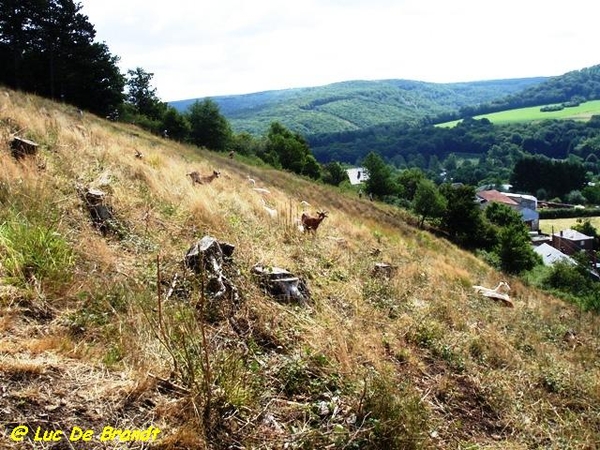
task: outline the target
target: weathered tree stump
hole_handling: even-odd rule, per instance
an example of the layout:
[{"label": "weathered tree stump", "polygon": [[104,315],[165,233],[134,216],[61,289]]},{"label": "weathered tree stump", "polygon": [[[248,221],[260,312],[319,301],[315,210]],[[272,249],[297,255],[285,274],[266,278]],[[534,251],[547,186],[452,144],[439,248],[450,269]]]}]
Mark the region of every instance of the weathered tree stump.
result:
[{"label": "weathered tree stump", "polygon": [[226,274],[235,246],[222,242],[218,242],[214,237],[206,236],[189,248],[185,256],[184,264],[196,274],[205,278],[205,291],[208,295],[204,306],[205,314],[209,320],[219,320],[233,316],[240,303],[240,297],[236,286]]},{"label": "weathered tree stump", "polygon": [[93,223],[99,229],[104,236],[109,232],[116,232],[118,227],[116,227],[117,222],[110,206],[106,204],[106,193],[98,189],[93,189],[89,188],[83,195],[88,210]]},{"label": "weathered tree stump", "polygon": [[37,154],[38,148],[38,144],[32,141],[22,138],[18,137],[14,137],[10,145],[12,152],[13,157],[19,159],[24,157],[28,155],[33,155]]},{"label": "weathered tree stump", "polygon": [[272,296],[279,300],[288,301],[295,301],[301,303],[306,303],[309,299],[310,295],[308,289],[303,281],[288,271],[284,269],[276,267],[265,267],[261,265],[257,265],[253,267],[252,272],[258,277],[261,287]]},{"label": "weathered tree stump", "polygon": [[371,275],[374,277],[383,277],[389,279],[393,277],[396,271],[396,268],[390,264],[378,262],[374,266]]}]

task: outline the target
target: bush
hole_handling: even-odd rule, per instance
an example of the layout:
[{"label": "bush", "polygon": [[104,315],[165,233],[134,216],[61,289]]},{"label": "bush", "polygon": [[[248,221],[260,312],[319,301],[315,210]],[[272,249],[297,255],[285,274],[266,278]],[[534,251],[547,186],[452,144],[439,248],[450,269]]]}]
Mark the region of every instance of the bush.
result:
[{"label": "bush", "polygon": [[366,398],[362,414],[373,427],[369,442],[364,444],[361,448],[374,449],[418,449],[427,447],[427,430],[428,414],[417,392],[406,383],[399,383],[387,375],[381,373],[373,380],[372,389]]}]

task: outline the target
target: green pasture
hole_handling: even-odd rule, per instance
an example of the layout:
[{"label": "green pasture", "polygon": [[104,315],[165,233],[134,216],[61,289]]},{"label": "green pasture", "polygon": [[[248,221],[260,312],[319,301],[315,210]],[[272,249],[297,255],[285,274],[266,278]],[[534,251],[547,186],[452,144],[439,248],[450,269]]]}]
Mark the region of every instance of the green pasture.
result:
[{"label": "green pasture", "polygon": [[[495,124],[503,124],[551,119],[560,119],[589,120],[592,115],[600,115],[600,99],[583,103],[576,107],[567,107],[559,111],[543,112],[540,111],[541,106],[523,108],[504,111],[476,116],[473,118],[478,119],[486,118]],[[454,127],[460,120],[435,125],[441,127]]]},{"label": "green pasture", "polygon": [[[562,218],[558,219],[541,219],[539,222],[539,227],[542,232],[550,235],[553,231],[556,232],[567,229],[572,228],[572,226],[577,224],[577,218]],[[589,217],[590,222],[592,226],[598,230],[600,230],[600,217]]]}]

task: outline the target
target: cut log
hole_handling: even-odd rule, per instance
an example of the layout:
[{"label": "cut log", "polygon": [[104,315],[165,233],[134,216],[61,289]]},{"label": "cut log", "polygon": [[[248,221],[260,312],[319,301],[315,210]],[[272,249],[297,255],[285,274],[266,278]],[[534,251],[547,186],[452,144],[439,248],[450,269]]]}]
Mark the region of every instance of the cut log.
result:
[{"label": "cut log", "polygon": [[10,144],[12,152],[13,157],[19,159],[24,157],[28,155],[35,155],[38,150],[38,144],[32,141],[22,138],[18,137],[14,137]]}]

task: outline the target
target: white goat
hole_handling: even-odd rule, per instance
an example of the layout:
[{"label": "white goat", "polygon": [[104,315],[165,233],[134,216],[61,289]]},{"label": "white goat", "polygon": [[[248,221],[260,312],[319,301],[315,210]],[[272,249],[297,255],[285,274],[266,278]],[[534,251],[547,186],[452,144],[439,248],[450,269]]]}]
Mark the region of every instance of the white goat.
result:
[{"label": "white goat", "polygon": [[510,286],[505,281],[501,281],[494,289],[487,288],[483,286],[474,285],[473,288],[475,292],[487,297],[500,300],[504,302],[508,306],[512,307],[514,306],[507,293],[510,289]]},{"label": "white goat", "polygon": [[268,208],[267,204],[264,199],[261,198],[263,205],[263,207],[267,213],[268,213],[271,218],[276,218],[277,216],[277,210],[269,207]]}]

